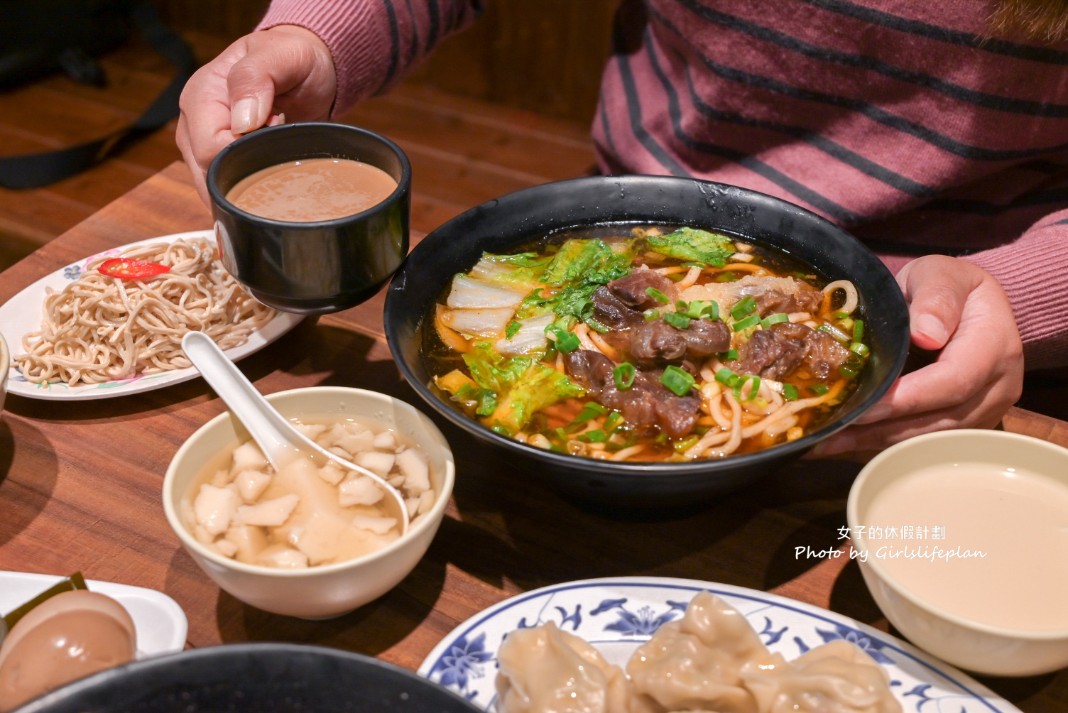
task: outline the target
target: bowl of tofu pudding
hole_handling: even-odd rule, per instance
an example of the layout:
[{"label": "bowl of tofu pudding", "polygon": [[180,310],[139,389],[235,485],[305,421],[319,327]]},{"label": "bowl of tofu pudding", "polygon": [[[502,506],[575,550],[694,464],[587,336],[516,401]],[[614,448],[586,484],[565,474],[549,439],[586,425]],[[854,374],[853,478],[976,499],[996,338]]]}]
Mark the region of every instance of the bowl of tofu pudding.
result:
[{"label": "bowl of tofu pudding", "polygon": [[454,460],[448,443],[431,420],[411,405],[382,393],[346,387],[310,387],[280,392],[267,396],[272,405],[316,443],[357,465],[369,469],[400,492],[411,522],[405,527],[393,499],[371,477],[332,466],[318,467],[309,462],[274,470],[239,421],[227,411],[210,420],[190,436],[174,455],[163,480],[163,506],[168,521],[187,553],[219,587],[246,604],[272,613],[308,619],[336,618],[379,597],[401,582],[418,564],[440,526],[454,484]]},{"label": "bowl of tofu pudding", "polygon": [[963,429],[917,436],[889,448],[866,464],[852,486],[846,508],[852,543],[865,583],[887,620],[915,645],[960,668],[987,675],[1020,676],[1048,673],[1068,666],[1068,505],[1068,449],[1040,439],[1000,431]]}]

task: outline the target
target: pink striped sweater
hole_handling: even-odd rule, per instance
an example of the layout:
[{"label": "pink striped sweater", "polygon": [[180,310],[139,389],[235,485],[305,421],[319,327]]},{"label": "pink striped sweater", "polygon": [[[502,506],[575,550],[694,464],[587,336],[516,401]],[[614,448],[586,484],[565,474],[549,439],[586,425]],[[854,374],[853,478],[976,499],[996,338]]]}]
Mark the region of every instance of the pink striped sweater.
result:
[{"label": "pink striped sweater", "polygon": [[[984,0],[785,0],[746,2],[723,0],[624,0],[614,27],[614,51],[606,66],[593,134],[603,172],[690,175],[752,188],[797,203],[843,226],[867,242],[895,269],[917,254],[956,254],[985,268],[1000,280],[1015,307],[1029,369],[1068,367],[1068,43],[1053,45],[983,35],[989,4]],[[479,0],[275,0],[260,27],[294,23],[315,31],[332,49],[339,76],[338,110],[386,89],[448,34],[470,23],[479,12]]]}]

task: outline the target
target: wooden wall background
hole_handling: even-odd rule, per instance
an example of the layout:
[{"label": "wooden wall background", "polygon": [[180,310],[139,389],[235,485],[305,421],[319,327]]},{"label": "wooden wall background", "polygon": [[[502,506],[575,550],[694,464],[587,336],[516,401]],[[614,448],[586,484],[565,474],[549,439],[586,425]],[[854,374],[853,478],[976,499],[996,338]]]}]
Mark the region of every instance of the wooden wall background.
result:
[{"label": "wooden wall background", "polygon": [[[449,92],[532,111],[553,117],[589,123],[592,118],[601,71],[610,46],[611,17],[619,0],[488,0],[484,15],[472,27],[446,40],[432,57],[409,76],[409,80]],[[158,0],[164,15],[177,28],[235,38],[252,29],[269,4],[266,0],[230,0],[221,3],[210,0]]]},{"label": "wooden wall background", "polygon": [[[618,0],[488,0],[485,14],[471,27],[449,39],[392,94],[362,104],[349,114],[389,134],[407,138],[409,147],[425,149],[426,161],[442,161],[442,152],[462,163],[492,152],[491,165],[508,161],[508,151],[541,151],[536,160],[593,162],[587,141],[602,67],[608,53],[612,13]],[[103,88],[76,83],[60,73],[0,92],[0,156],[41,152],[95,139],[130,123],[169,81],[174,70],[136,34],[131,42],[100,59],[109,80]],[[0,270],[14,263],[178,158],[173,121],[86,172],[43,187],[21,190],[0,188]],[[169,23],[185,36],[200,61],[209,61],[231,41],[254,28],[269,0],[153,0]],[[445,165],[462,184],[464,166]],[[514,113],[540,120],[512,125]],[[565,157],[544,148],[546,140],[558,149],[566,145]],[[463,200],[448,206],[451,211],[474,196],[464,195]]]}]

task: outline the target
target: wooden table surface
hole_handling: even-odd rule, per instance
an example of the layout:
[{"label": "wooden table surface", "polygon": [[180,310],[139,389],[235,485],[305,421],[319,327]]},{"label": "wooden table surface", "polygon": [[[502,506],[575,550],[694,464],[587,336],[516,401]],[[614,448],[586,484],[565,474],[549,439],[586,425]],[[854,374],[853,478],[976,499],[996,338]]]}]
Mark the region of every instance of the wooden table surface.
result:
[{"label": "wooden table surface", "polygon": [[[246,606],[221,591],[194,565],[166,524],[160,501],[161,478],[176,449],[196,428],[225,408],[202,380],[195,380],[139,395],[94,401],[54,402],[10,396],[0,424],[0,570],[64,574],[80,569],[89,578],[152,588],[172,596],[189,616],[189,647],[248,641],[276,640],[327,645],[375,656],[415,670],[435,644],[462,621],[504,598],[539,586],[592,577],[641,575],[698,579],[769,591],[832,610],[886,630],[887,625],[865,589],[855,562],[843,559],[795,557],[795,547],[837,548],[839,528],[845,526],[845,500],[859,465],[840,461],[802,461],[764,480],[750,490],[726,496],[700,512],[644,521],[625,521],[577,507],[535,482],[536,478],[441,419],[436,419],[457,455],[457,484],[446,518],[427,555],[410,576],[382,598],[338,620],[310,622],[271,615]],[[311,385],[344,385],[385,391],[424,406],[398,375],[383,334],[381,293],[360,307],[305,322],[280,340],[239,364],[264,393]],[[173,164],[0,275],[0,303],[38,278],[97,251],[145,238],[210,227],[209,214],[193,192],[184,165]],[[979,679],[1028,713],[1068,711],[1068,670],[1057,674],[1019,679]],[[1068,423],[1015,409],[1005,420],[1005,428],[1068,445]],[[417,186],[413,198],[413,240],[443,220],[441,207],[424,201]]]}]

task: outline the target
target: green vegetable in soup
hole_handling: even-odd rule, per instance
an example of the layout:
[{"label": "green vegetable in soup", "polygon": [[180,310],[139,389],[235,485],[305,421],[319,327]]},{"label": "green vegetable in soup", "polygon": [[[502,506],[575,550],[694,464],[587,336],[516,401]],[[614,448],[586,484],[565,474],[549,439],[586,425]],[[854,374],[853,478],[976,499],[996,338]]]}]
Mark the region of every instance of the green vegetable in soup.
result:
[{"label": "green vegetable in soup", "polygon": [[545,407],[564,400],[584,396],[585,389],[571,380],[564,374],[530,356],[504,357],[495,351],[491,343],[480,343],[463,357],[473,380],[484,392],[481,402],[494,404],[492,413],[483,414],[487,425],[497,431],[506,435],[513,435],[523,429],[533,415]]},{"label": "green vegetable in soup", "polygon": [[684,227],[662,236],[652,235],[646,236],[647,245],[653,251],[665,256],[686,261],[721,267],[735,251],[733,240],[725,235],[695,228]]},{"label": "green vegetable in soup", "polygon": [[633,254],[631,241],[623,241],[610,245],[604,241],[596,239],[572,239],[564,242],[549,264],[542,276],[542,281],[550,285],[561,285],[567,283],[604,284],[630,273]]}]

